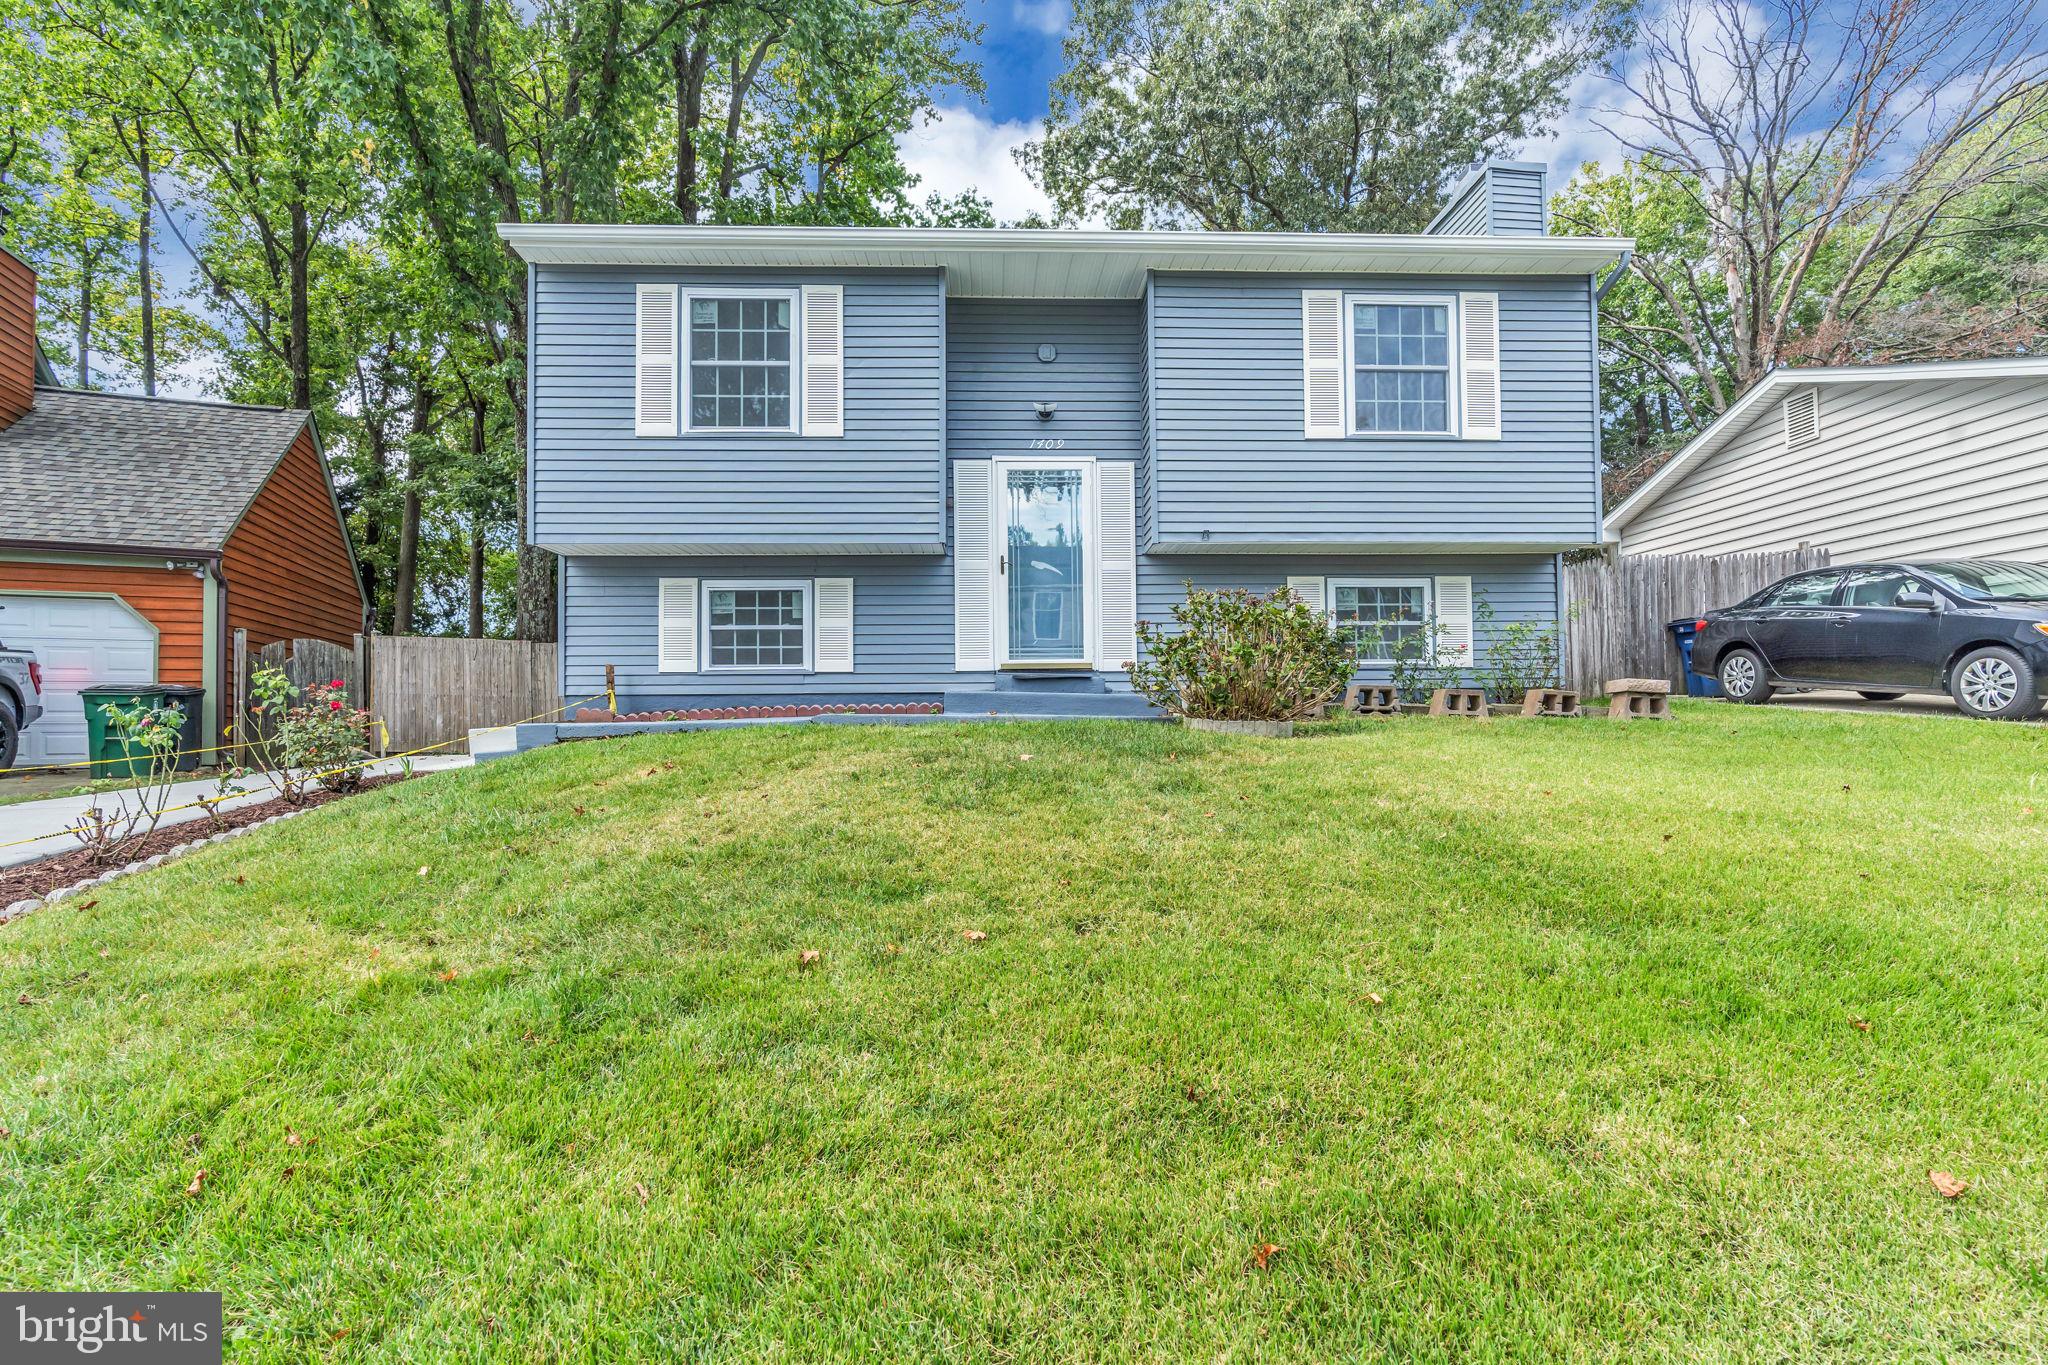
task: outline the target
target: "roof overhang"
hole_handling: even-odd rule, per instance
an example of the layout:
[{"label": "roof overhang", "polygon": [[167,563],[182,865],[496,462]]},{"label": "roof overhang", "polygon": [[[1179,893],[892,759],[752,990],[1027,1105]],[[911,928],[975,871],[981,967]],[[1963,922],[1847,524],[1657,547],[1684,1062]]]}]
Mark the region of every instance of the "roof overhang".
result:
[{"label": "roof overhang", "polygon": [[1792,388],[1860,383],[1949,382],[2001,379],[2048,378],[2048,356],[1982,360],[1840,367],[1778,368],[1749,388],[1729,409],[1689,442],[1645,483],[1604,517],[1605,539],[1615,540],[1619,531],[1645,511],[1684,476],[1742,432],[1754,417],[1767,410],[1775,397]]},{"label": "roof overhang", "polygon": [[1564,237],[1460,237],[1411,234],[1257,233],[1025,229],[499,224],[499,233],[521,258],[533,264],[728,268],[944,269],[950,297],[1133,298],[1141,295],[1148,272],[1249,272],[1262,273],[1583,276],[1610,265],[1633,246],[1628,239]]}]

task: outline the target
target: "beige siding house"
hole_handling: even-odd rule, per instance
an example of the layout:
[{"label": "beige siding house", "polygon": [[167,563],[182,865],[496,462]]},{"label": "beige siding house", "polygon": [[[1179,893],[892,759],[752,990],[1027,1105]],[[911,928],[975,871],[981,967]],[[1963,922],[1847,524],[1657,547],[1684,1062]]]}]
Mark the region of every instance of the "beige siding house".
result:
[{"label": "beige siding house", "polygon": [[1623,555],[1718,554],[1813,547],[1828,550],[1836,562],[1937,557],[2048,560],[2048,358],[1779,370],[1757,385],[1606,518],[1606,537]]}]

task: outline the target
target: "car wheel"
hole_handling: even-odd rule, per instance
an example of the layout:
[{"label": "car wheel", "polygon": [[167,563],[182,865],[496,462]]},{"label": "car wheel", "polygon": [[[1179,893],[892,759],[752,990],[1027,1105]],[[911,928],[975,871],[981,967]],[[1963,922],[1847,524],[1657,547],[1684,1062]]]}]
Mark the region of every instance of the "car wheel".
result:
[{"label": "car wheel", "polygon": [[1950,674],[1950,693],[1960,709],[1974,717],[1992,719],[2023,719],[2037,714],[2041,709],[2032,668],[2019,654],[1999,646],[1976,649],[1960,659]]},{"label": "car wheel", "polygon": [[19,728],[18,720],[11,702],[0,698],[0,771],[12,768],[17,757]]},{"label": "car wheel", "polygon": [[1864,699],[1875,702],[1887,702],[1899,699],[1905,695],[1901,692],[1891,691],[1859,691],[1858,695]]},{"label": "car wheel", "polygon": [[1718,675],[1722,690],[1730,700],[1743,704],[1756,704],[1768,701],[1775,689],[1769,682],[1763,658],[1752,650],[1740,648],[1731,651],[1721,660]]}]

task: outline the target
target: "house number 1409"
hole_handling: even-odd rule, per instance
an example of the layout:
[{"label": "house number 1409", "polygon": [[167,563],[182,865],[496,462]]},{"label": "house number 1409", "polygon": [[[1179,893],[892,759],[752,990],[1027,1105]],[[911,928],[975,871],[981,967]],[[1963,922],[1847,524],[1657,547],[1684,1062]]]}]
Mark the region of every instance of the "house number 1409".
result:
[{"label": "house number 1409", "polygon": [[1036,450],[1050,450],[1063,449],[1067,442],[1062,438],[1038,438],[1030,441],[1029,448]]}]

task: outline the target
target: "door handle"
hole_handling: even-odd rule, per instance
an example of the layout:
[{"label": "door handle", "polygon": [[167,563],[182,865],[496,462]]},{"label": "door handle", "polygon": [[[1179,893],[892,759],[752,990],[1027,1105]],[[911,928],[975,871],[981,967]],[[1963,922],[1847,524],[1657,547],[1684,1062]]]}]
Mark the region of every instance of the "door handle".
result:
[{"label": "door handle", "polygon": [[999,556],[998,571],[1000,575],[1006,575],[1007,571],[1007,554]]}]

